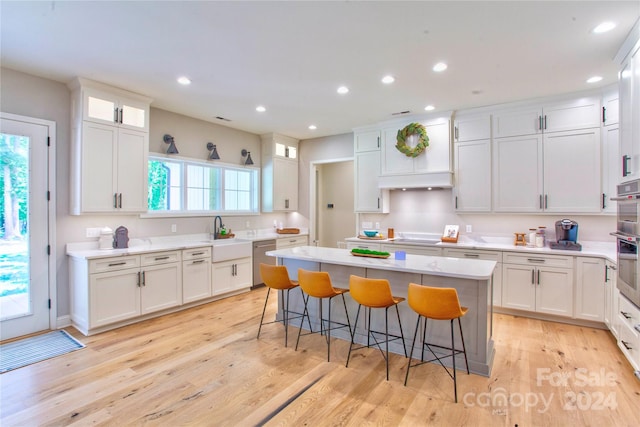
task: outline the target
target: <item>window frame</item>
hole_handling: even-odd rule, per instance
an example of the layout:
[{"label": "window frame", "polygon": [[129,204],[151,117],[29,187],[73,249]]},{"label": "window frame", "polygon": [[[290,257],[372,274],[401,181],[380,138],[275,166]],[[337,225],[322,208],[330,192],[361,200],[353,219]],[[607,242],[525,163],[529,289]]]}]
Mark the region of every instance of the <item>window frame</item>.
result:
[{"label": "window frame", "polygon": [[[150,153],[146,162],[155,161],[159,161],[163,162],[167,161],[181,164],[181,179],[180,188],[181,210],[171,210],[153,211],[147,210],[147,212],[140,214],[140,218],[167,217],[192,217],[221,215],[230,216],[241,216],[260,215],[261,209],[261,167],[225,163],[217,161],[207,161],[187,157],[172,155],[168,155],[161,153]],[[187,191],[188,187],[187,176],[188,165],[218,169],[220,174],[221,184],[218,190],[222,209],[218,210],[187,210],[188,202],[187,198],[188,196]],[[229,170],[238,171],[251,171],[250,179],[252,182],[249,194],[251,206],[249,210],[229,210],[225,209],[225,172]]]}]

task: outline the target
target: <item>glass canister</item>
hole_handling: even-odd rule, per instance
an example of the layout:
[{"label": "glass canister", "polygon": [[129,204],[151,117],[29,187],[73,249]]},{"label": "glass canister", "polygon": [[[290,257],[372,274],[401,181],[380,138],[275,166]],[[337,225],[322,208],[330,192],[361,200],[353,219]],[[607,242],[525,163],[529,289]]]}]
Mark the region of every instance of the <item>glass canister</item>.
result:
[{"label": "glass canister", "polygon": [[530,247],[535,247],[536,243],[536,234],[537,230],[534,228],[530,228],[527,237],[527,245]]},{"label": "glass canister", "polygon": [[545,245],[544,231],[539,230],[536,232],[536,236],[535,245],[537,248],[543,248]]}]

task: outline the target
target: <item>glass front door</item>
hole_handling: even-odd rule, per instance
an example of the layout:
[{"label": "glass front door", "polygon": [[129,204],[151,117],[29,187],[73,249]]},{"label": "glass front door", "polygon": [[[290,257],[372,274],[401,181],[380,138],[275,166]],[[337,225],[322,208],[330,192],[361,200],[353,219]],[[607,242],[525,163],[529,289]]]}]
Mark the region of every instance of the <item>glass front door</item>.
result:
[{"label": "glass front door", "polygon": [[49,241],[47,192],[48,188],[48,126],[2,117],[0,125],[0,231],[0,339],[7,339],[36,332],[50,328],[49,315],[49,270],[48,249]]}]

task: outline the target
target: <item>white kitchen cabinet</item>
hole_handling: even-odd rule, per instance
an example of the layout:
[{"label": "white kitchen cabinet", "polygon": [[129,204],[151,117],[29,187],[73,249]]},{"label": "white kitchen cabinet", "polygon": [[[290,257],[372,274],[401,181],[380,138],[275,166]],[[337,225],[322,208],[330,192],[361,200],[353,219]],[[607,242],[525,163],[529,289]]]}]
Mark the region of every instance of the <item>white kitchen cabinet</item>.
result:
[{"label": "white kitchen cabinet", "polygon": [[149,147],[148,120],[150,99],[83,79],[79,79],[70,84],[72,95],[72,130],[70,176],[71,183],[70,206],[71,214],[96,213],[138,213],[147,211],[147,191],[148,187],[147,162]]},{"label": "white kitchen cabinet", "polygon": [[445,248],[443,250],[443,256],[466,259],[474,259],[496,261],[496,266],[493,275],[493,306],[498,307],[502,306],[502,252],[498,251],[465,249]]},{"label": "white kitchen cabinet", "polygon": [[347,249],[351,250],[352,249],[365,249],[377,251],[381,251],[381,243],[378,243],[364,240],[361,242],[347,241],[346,243]]},{"label": "white kitchen cabinet", "polygon": [[589,320],[599,322],[605,322],[605,316],[607,297],[607,283],[605,279],[606,270],[604,260],[600,258],[576,257],[576,268],[577,274],[576,281],[575,304],[575,317],[581,319]]},{"label": "white kitchen cabinet", "polygon": [[500,110],[493,113],[493,137],[498,138],[566,131],[594,128],[600,126],[601,108],[599,97],[582,97],[576,99],[562,100],[540,104],[527,105]]},{"label": "white kitchen cabinet", "polygon": [[246,257],[232,260],[217,262],[212,264],[212,289],[213,295],[219,295],[234,292],[236,293],[240,291],[247,290],[252,286],[252,261],[251,257]]},{"label": "white kitchen cabinet", "polygon": [[365,131],[354,131],[354,150],[356,153],[370,151],[379,151],[381,147],[381,141],[380,130],[367,130]]},{"label": "white kitchen cabinet", "polygon": [[182,304],[182,266],[181,262],[175,262],[159,265],[150,265],[142,267],[141,310],[141,314],[146,314],[178,306]]},{"label": "white kitchen cabinet", "polygon": [[600,152],[600,128],[591,128],[572,131],[494,139],[494,169],[493,173],[494,191],[493,207],[495,211],[508,212],[554,212],[561,213],[580,212],[601,212]]},{"label": "white kitchen cabinet", "polygon": [[508,253],[503,253],[502,298],[502,307],[569,317],[573,317],[573,258],[560,256],[544,256]]},{"label": "white kitchen cabinet", "polygon": [[182,294],[182,303],[184,304],[208,298],[212,295],[211,266],[211,247],[203,247],[199,248],[195,248],[182,251],[182,281],[183,285]]},{"label": "white kitchen cabinet", "polygon": [[421,255],[426,256],[442,256],[442,251],[441,247],[429,246],[401,245],[402,244],[381,244],[381,251],[385,251],[392,254],[397,251],[403,251],[409,254]]},{"label": "white kitchen cabinet", "polygon": [[616,284],[617,280],[617,269],[616,264],[606,260],[605,263],[605,276],[604,280],[605,288],[605,299],[604,322],[615,337],[618,338],[619,324],[617,319],[619,291]]},{"label": "white kitchen cabinet", "polygon": [[293,236],[289,235],[289,236],[280,237],[276,239],[276,249],[283,249],[309,245],[308,244],[308,236]]},{"label": "white kitchen cabinet", "polygon": [[619,153],[621,164],[620,182],[624,182],[640,178],[640,20],[638,20],[622,45],[615,58],[620,65],[618,84],[619,96],[620,149]]},{"label": "white kitchen cabinet", "polygon": [[618,87],[616,86],[605,91],[603,95],[602,108],[602,125],[606,126],[619,125],[619,94]]},{"label": "white kitchen cabinet", "polygon": [[92,274],[89,278],[89,298],[87,310],[88,320],[87,329],[94,328],[129,319],[139,316],[141,312],[140,301],[140,285],[141,281],[139,268],[135,268]]},{"label": "white kitchen cabinet", "polygon": [[619,295],[618,303],[619,305],[617,314],[619,326],[618,346],[629,361],[635,370],[640,370],[640,308],[634,305],[622,295]]},{"label": "white kitchen cabinet", "polygon": [[355,212],[368,212],[389,213],[390,197],[389,190],[380,189],[378,185],[380,170],[380,150],[371,151],[355,153],[354,171],[355,179],[355,187],[354,191],[355,197],[355,204],[354,208]]},{"label": "white kitchen cabinet", "polygon": [[473,114],[465,115],[464,113],[460,115],[456,115],[454,122],[454,142],[459,142],[485,140],[491,138],[491,114]]},{"label": "white kitchen cabinet", "polygon": [[621,168],[621,163],[619,155],[619,126],[617,124],[602,127],[602,165],[603,169],[602,174],[602,213],[617,214],[617,202],[610,199],[617,196],[617,186],[620,182]]},{"label": "white kitchen cabinet", "polygon": [[298,158],[297,154],[298,140],[283,135],[273,134],[262,135],[262,212],[292,212],[298,210]]},{"label": "white kitchen cabinet", "polygon": [[457,212],[490,212],[492,208],[492,197],[491,182],[492,178],[491,155],[491,139],[482,139],[471,141],[454,143],[454,206]]}]

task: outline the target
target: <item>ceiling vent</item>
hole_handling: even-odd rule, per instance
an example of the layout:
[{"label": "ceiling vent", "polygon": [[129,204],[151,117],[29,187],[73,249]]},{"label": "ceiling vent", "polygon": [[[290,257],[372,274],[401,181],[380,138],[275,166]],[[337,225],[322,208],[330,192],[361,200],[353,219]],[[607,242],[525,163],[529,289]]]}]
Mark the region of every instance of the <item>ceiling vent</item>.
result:
[{"label": "ceiling vent", "polygon": [[396,112],[391,114],[393,116],[403,115],[408,114],[412,111],[409,110],[405,110],[407,111]]},{"label": "ceiling vent", "polygon": [[231,122],[231,120],[220,116],[216,116],[216,119],[224,121]]}]

